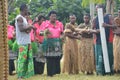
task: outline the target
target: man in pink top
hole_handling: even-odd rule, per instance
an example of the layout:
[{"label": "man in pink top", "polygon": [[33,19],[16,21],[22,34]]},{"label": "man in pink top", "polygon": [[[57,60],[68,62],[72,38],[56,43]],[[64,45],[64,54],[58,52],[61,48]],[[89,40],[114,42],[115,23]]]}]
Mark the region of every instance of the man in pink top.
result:
[{"label": "man in pink top", "polygon": [[49,16],[49,20],[46,21],[42,23],[41,27],[44,34],[43,34],[45,38],[43,42],[43,43],[42,47],[47,61],[47,74],[48,76],[52,76],[56,74],[60,74],[60,61],[62,54],[62,42],[60,38],[61,35],[63,31],[63,24],[59,21],[57,19],[57,13],[54,11],[50,11],[49,15],[47,16]]}]

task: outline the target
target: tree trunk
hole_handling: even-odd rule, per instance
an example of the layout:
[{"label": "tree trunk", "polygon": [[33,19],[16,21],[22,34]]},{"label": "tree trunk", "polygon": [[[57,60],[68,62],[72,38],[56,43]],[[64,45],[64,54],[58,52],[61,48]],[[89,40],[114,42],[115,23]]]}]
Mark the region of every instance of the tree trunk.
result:
[{"label": "tree trunk", "polygon": [[93,1],[92,3],[92,0],[90,2],[90,12],[91,20],[93,20],[95,12],[95,5]]},{"label": "tree trunk", "polygon": [[106,0],[106,13],[109,14],[111,13],[111,9],[110,2],[112,0]]},{"label": "tree trunk", "polygon": [[111,9],[111,13],[113,17],[114,15],[114,13],[115,1],[112,0]]},{"label": "tree trunk", "polygon": [[114,0],[106,0],[106,13],[114,15]]}]

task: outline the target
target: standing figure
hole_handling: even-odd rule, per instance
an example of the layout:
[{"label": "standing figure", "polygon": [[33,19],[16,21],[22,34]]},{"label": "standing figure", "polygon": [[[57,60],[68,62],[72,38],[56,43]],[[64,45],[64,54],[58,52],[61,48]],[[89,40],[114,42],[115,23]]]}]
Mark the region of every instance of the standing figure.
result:
[{"label": "standing figure", "polygon": [[79,42],[78,53],[78,60],[79,70],[84,73],[86,72],[88,74],[93,74],[93,72],[95,68],[94,59],[93,44],[93,40],[92,27],[90,21],[90,15],[89,14],[85,14],[83,18],[84,22],[85,23],[81,23],[78,27],[81,33],[82,38],[81,38]]},{"label": "standing figure", "polygon": [[34,24],[35,29],[36,27],[35,38],[37,43],[38,51],[36,55],[35,53],[34,64],[35,74],[43,74],[44,70],[44,65],[46,61],[45,56],[44,58],[44,54],[42,50],[42,45],[44,38],[44,37],[40,35],[41,27],[42,22],[46,21],[45,20],[45,17],[43,15],[39,15],[38,17],[38,21]]},{"label": "standing figure", "polygon": [[31,45],[30,33],[33,28],[34,30],[34,27],[30,25],[29,26],[26,18],[25,18],[28,14],[28,9],[26,4],[22,4],[20,7],[20,13],[16,18],[15,22],[16,30],[16,40],[19,47],[18,59],[17,64],[17,71],[18,79],[21,80],[23,78],[27,78],[34,75],[34,70],[33,59],[31,46],[30,43]]},{"label": "standing figure", "polygon": [[77,26],[76,20],[76,16],[73,14],[69,16],[70,22],[66,24],[64,32],[65,36],[65,41],[64,45],[63,49],[64,47],[63,52],[63,72],[67,72],[69,74],[78,74],[79,70],[78,69],[78,47],[77,43],[78,45],[77,40],[79,38],[75,30],[76,27],[77,29],[78,24]]},{"label": "standing figure", "polygon": [[[54,11],[50,11],[49,15],[47,16],[49,16],[49,20],[47,20],[41,24],[41,32],[43,32],[44,38],[44,40],[42,44],[43,52],[45,55],[47,62],[46,60],[47,64],[47,74],[48,76],[52,76],[56,74],[60,74],[60,62],[62,54],[62,43],[60,38],[63,31],[63,24],[59,21],[57,19],[57,13]],[[42,33],[41,34],[42,36]]]},{"label": "standing figure", "polygon": [[[110,74],[113,73],[113,35],[112,28],[114,27],[113,23],[113,19],[112,19],[111,15],[107,14],[105,14],[105,9],[103,5],[98,5],[97,4],[96,9],[101,8],[103,9],[103,14],[104,18],[103,16],[104,20],[103,26],[105,30],[105,32],[106,40],[108,52],[109,63],[110,67]],[[96,31],[95,32],[95,53],[96,67],[96,73],[101,75],[105,75],[106,74],[105,69],[103,55],[102,47],[100,33],[99,24],[98,17],[96,17],[93,21],[93,27]]]},{"label": "standing figure", "polygon": [[12,75],[14,70],[15,70],[15,66],[14,61],[16,58],[17,54],[15,54],[12,50],[13,44],[15,40],[15,31],[14,26],[10,25],[8,25],[7,28],[7,33],[8,39],[9,53],[9,74]]},{"label": "standing figure", "polygon": [[114,20],[116,27],[114,30],[114,33],[113,46],[114,60],[114,69],[115,73],[120,73],[120,61],[119,63],[120,59],[120,43],[119,45],[120,41],[120,8],[118,11],[118,15]]}]

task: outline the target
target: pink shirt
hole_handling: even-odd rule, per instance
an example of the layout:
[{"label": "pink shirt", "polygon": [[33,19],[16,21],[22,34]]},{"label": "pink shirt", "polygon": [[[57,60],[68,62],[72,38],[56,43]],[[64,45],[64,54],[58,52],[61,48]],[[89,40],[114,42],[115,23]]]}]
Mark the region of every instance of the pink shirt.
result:
[{"label": "pink shirt", "polygon": [[34,38],[34,30],[32,29],[30,33],[30,36],[32,43],[35,39]]},{"label": "pink shirt", "polygon": [[40,25],[37,23],[34,24],[34,25],[36,29],[36,40],[41,43],[43,42],[44,38],[44,37],[39,35],[41,30],[41,25]]},{"label": "pink shirt", "polygon": [[63,24],[57,20],[56,21],[56,25],[54,27],[53,23],[52,25],[48,19],[47,21],[46,21],[41,24],[42,29],[41,30],[49,29],[49,30],[51,33],[52,34],[47,37],[49,38],[60,38],[61,32],[63,32]]},{"label": "pink shirt", "polygon": [[[33,28],[30,33],[30,37],[32,42],[35,41],[34,32]],[[29,24],[32,24],[32,20],[30,18],[28,21]]]},{"label": "pink shirt", "polygon": [[15,36],[13,34],[15,29],[14,28],[13,26],[9,25],[7,27],[7,33],[8,39],[11,39]]}]

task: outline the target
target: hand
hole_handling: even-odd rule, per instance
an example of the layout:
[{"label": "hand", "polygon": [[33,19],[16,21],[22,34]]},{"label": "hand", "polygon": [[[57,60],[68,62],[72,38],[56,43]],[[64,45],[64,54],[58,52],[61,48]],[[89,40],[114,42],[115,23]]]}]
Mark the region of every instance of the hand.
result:
[{"label": "hand", "polygon": [[80,40],[82,38],[79,34],[77,37],[76,35],[76,39]]},{"label": "hand", "polygon": [[51,33],[48,28],[47,30],[46,28],[45,33],[46,34],[51,34]]},{"label": "hand", "polygon": [[44,31],[40,31],[39,35],[42,36],[44,35]]},{"label": "hand", "polygon": [[87,31],[88,34],[91,34],[92,32],[91,28],[90,30],[89,28]]},{"label": "hand", "polygon": [[33,27],[32,26],[33,30],[37,30],[37,28]]},{"label": "hand", "polygon": [[120,34],[120,28],[118,27],[112,31],[114,32],[112,33],[119,34]]},{"label": "hand", "polygon": [[30,33],[31,31],[31,29],[30,29],[26,31],[26,33]]},{"label": "hand", "polygon": [[100,33],[100,30],[91,30],[92,33]]},{"label": "hand", "polygon": [[77,32],[73,32],[73,35],[78,35],[78,33]]},{"label": "hand", "polygon": [[63,42],[65,42],[65,35],[61,35],[60,38],[62,41]]},{"label": "hand", "polygon": [[103,23],[102,26],[104,27],[108,27],[110,25],[106,23]]},{"label": "hand", "polygon": [[80,33],[87,33],[89,31],[85,29],[84,29],[80,31],[82,32]]},{"label": "hand", "polygon": [[27,30],[29,30],[33,29],[33,26],[29,24],[27,28]]}]

